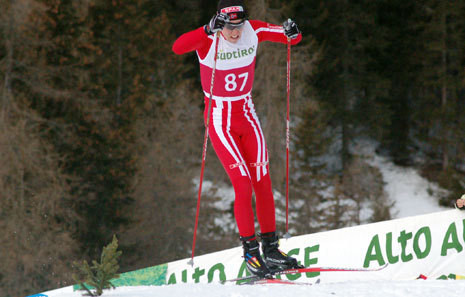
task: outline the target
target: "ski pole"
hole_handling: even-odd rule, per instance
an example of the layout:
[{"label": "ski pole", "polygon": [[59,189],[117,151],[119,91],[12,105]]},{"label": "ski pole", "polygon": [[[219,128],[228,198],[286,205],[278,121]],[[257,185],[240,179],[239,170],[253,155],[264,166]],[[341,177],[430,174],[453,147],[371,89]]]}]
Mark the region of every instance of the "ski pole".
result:
[{"label": "ski pole", "polygon": [[193,238],[191,260],[187,263],[193,266],[194,262],[195,251],[196,237],[198,225],[200,206],[202,188],[204,172],[208,140],[208,134],[210,118],[212,101],[214,81],[215,72],[216,68],[218,47],[219,41],[219,36],[220,32],[217,32],[215,40],[214,63],[212,71],[211,80],[210,91],[208,103],[208,110],[206,123],[205,127],[204,142],[203,147],[201,168],[200,175],[198,194],[196,214],[194,230]]},{"label": "ski pole", "polygon": [[287,110],[286,133],[286,232],[284,236],[286,239],[291,237],[289,230],[289,221],[288,223],[289,217],[289,158],[290,136],[290,80],[291,60],[290,62],[291,54],[291,40],[288,36],[287,41]]}]

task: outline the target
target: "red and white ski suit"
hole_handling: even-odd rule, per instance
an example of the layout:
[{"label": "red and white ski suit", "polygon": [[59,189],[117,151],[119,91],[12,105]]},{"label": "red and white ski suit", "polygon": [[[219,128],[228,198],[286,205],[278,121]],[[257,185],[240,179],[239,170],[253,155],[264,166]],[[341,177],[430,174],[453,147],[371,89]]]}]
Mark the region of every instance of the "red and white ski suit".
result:
[{"label": "red and white ski suit", "polygon": [[[240,39],[235,43],[228,42],[221,34],[219,38],[217,61],[213,88],[211,120],[209,126],[209,136],[214,149],[229,177],[235,190],[234,212],[240,235],[247,237],[255,234],[254,221],[254,213],[252,207],[252,188],[255,192],[257,217],[262,233],[272,232],[276,231],[274,201],[268,163],[268,155],[264,136],[251,98],[257,49],[260,42],[267,41],[287,43],[282,26],[273,25],[262,21],[251,20],[245,22]],[[216,41],[215,35],[208,36],[202,27],[181,35],[173,45],[173,51],[177,54],[182,54],[196,50],[199,61],[202,86],[205,96],[205,122],[207,118],[210,91],[212,70],[214,65],[215,45]],[[303,37],[299,34],[298,38],[292,40],[292,44],[297,44]]]}]

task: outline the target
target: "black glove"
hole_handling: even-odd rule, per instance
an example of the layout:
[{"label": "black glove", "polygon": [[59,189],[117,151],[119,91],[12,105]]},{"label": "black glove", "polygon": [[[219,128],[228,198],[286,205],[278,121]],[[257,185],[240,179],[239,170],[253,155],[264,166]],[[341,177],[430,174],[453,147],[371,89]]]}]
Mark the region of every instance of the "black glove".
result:
[{"label": "black glove", "polygon": [[208,25],[205,26],[205,31],[207,35],[211,35],[216,33],[217,32],[222,30],[225,25],[225,23],[228,19],[228,16],[225,14],[215,14],[211,19]]},{"label": "black glove", "polygon": [[298,28],[296,23],[290,19],[288,19],[283,23],[283,27],[285,35],[290,38],[293,39],[297,38],[300,32]]}]

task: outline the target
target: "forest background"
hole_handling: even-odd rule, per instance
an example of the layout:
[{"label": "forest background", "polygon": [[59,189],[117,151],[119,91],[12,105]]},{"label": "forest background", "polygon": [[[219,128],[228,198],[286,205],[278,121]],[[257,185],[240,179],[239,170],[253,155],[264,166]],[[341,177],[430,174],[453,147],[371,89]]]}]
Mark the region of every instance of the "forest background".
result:
[{"label": "forest background", "polygon": [[[181,34],[206,24],[216,10],[216,1],[196,0],[0,0],[0,287],[0,296],[21,296],[71,284],[74,260],[95,259],[114,234],[118,236],[123,254],[121,272],[188,257],[191,248],[204,129],[202,116],[203,106],[197,59],[194,53],[178,56],[171,51],[172,42]],[[426,177],[448,190],[437,202],[445,206],[465,190],[465,2],[449,0],[286,0],[246,0],[251,18],[280,24],[289,17],[296,21],[304,36],[303,42],[292,48],[291,109],[291,209],[293,234],[304,234],[390,218],[390,204],[384,197],[382,176],[352,146],[360,139],[367,139],[376,145],[378,153],[389,157],[398,165],[415,167]],[[285,180],[286,45],[265,43],[259,48],[253,97],[266,136],[271,162],[271,172],[278,208],[282,212]],[[214,206],[218,198],[209,191],[202,199],[197,255],[239,245],[236,229],[223,227],[215,222],[227,219],[233,222],[232,203],[222,210]],[[205,178],[218,189],[229,183],[213,150],[209,146]],[[369,218],[360,215],[365,204],[371,209]]]}]

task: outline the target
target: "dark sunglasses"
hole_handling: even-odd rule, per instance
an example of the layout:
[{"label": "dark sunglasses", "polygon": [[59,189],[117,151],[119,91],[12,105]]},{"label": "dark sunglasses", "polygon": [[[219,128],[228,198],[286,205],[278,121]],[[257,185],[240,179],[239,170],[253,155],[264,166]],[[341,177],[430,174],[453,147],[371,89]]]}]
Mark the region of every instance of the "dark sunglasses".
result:
[{"label": "dark sunglasses", "polygon": [[228,30],[241,29],[245,23],[245,19],[244,18],[241,22],[237,23],[225,22],[225,28],[230,29]]}]

